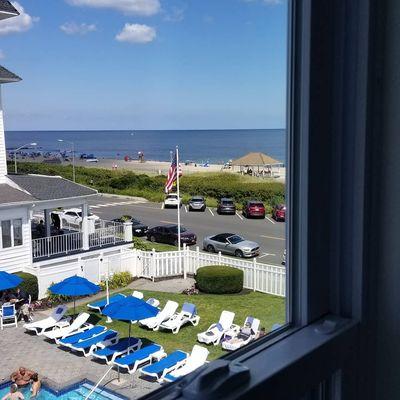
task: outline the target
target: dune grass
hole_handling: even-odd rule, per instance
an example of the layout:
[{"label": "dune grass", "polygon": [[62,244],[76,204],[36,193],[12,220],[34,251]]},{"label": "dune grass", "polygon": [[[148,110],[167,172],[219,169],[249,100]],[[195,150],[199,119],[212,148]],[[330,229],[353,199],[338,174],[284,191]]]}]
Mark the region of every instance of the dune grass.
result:
[{"label": "dune grass", "polygon": [[[175,335],[169,332],[148,330],[136,324],[132,325],[131,332],[132,336],[140,338],[145,345],[151,342],[155,342],[163,346],[167,353],[179,349],[189,352],[197,341],[197,333],[204,331],[213,323],[218,321],[221,311],[226,310],[236,312],[235,323],[242,325],[245,319],[249,315],[259,318],[262,326],[268,333],[274,323],[285,323],[285,299],[278,297],[246,290],[239,294],[231,295],[218,295],[202,294],[191,296],[180,294],[150,291],[143,291],[145,298],[153,297],[159,300],[161,308],[169,299],[178,302],[181,307],[184,302],[190,302],[196,305],[199,314],[201,318],[199,325],[195,327],[189,324],[181,328],[180,332]],[[90,322],[97,324],[102,324],[119,332],[121,337],[128,336],[128,323],[116,320],[109,324],[105,323],[106,318],[97,313],[89,311],[91,315]],[[220,346],[207,346],[210,352],[209,360],[215,359],[226,353]],[[86,305],[77,307],[77,311],[87,311]],[[125,290],[120,293],[131,294],[132,290]]]}]

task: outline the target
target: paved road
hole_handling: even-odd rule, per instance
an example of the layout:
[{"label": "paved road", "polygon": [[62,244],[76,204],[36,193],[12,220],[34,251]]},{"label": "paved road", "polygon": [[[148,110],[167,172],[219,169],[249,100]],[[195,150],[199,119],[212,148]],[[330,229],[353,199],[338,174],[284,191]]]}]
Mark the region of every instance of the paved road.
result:
[{"label": "paved road", "polygon": [[[181,209],[181,224],[191,231],[193,231],[198,237],[198,245],[201,247],[204,236],[226,232],[236,233],[250,240],[252,240],[260,244],[261,254],[258,260],[262,262],[280,265],[285,245],[285,223],[280,222],[276,222],[270,219],[246,219],[241,214],[233,215],[218,215],[214,209],[209,208],[204,212],[189,212],[184,205]],[[172,223],[176,223],[176,209],[163,209],[161,204],[127,199],[119,197],[106,197],[100,195],[90,200],[91,211],[103,219],[108,220],[119,217],[125,214],[131,215],[140,220],[151,227],[162,224]]]}]

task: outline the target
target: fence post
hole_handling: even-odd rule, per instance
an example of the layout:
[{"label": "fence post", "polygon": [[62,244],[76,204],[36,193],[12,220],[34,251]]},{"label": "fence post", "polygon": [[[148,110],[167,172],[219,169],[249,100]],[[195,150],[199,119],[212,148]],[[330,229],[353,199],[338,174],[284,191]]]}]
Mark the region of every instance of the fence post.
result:
[{"label": "fence post", "polygon": [[200,250],[198,245],[196,248],[196,265],[193,272],[195,275],[196,273],[200,263]]},{"label": "fence post", "polygon": [[155,257],[156,253],[154,248],[153,247],[151,254],[151,258],[152,274],[152,280],[154,283],[155,279],[156,268]]},{"label": "fence post", "polygon": [[220,251],[218,254],[218,264],[221,265],[222,263],[222,255]]},{"label": "fence post", "polygon": [[186,281],[187,277],[187,272],[188,254],[188,248],[186,244],[184,244],[184,248],[183,257],[184,255],[183,264],[183,277]]},{"label": "fence post", "polygon": [[[127,221],[123,223],[124,235],[124,241],[128,243],[131,243],[133,239],[132,230],[132,223],[131,221]],[[114,226],[114,231],[116,231],[117,227]],[[114,232],[114,236],[116,236],[116,232]]]},{"label": "fence post", "polygon": [[253,291],[256,291],[256,258],[253,258]]}]

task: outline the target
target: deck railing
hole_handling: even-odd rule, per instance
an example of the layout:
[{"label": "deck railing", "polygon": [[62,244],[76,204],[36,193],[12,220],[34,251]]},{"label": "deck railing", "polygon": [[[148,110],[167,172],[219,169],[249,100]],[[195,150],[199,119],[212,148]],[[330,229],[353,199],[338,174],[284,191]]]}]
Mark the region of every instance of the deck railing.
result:
[{"label": "deck railing", "polygon": [[[32,249],[33,259],[40,259],[76,253],[83,250],[84,242],[83,232],[78,232],[66,233],[66,234],[40,238],[32,240]],[[114,245],[125,242],[124,231],[124,224],[108,223],[108,221],[102,221],[101,227],[94,230],[94,232],[88,234],[88,241],[87,241],[89,249],[93,249],[106,246]]]}]

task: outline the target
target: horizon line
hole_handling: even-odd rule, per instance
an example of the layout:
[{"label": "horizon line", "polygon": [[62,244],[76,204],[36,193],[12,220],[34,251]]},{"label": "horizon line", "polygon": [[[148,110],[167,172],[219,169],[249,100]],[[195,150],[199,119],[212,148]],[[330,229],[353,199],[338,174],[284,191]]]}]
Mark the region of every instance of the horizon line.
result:
[{"label": "horizon line", "polygon": [[22,129],[5,129],[5,132],[58,132],[56,131],[63,132],[89,132],[93,131],[94,132],[98,131],[107,132],[123,131],[132,132],[162,131],[167,131],[165,132],[172,131],[225,131],[229,130],[233,131],[248,130],[285,130],[285,127],[279,127],[277,128],[220,128],[212,129],[214,128],[202,129],[190,129],[192,128],[186,129],[32,129],[28,130]]}]

